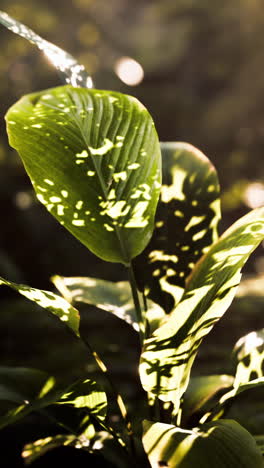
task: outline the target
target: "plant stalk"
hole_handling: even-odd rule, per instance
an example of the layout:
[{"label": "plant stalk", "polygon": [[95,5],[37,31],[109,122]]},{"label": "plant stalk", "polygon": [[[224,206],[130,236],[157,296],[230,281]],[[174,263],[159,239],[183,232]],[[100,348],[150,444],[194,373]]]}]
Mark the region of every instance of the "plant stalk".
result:
[{"label": "plant stalk", "polygon": [[124,401],[122,397],[118,391],[112,379],[106,366],[96,351],[92,349],[91,345],[86,339],[82,337],[84,343],[95,360],[100,370],[104,373],[115,395],[117,404],[119,408],[120,413],[124,421],[126,429],[130,442],[131,452],[135,454],[135,446],[133,434],[132,423],[126,407]]},{"label": "plant stalk", "polygon": [[143,344],[143,340],[144,336],[145,328],[144,312],[142,310],[139,298],[136,282],[133,267],[131,262],[128,267],[129,282],[130,284],[132,295],[136,313],[138,323],[139,327],[139,332],[141,345]]}]

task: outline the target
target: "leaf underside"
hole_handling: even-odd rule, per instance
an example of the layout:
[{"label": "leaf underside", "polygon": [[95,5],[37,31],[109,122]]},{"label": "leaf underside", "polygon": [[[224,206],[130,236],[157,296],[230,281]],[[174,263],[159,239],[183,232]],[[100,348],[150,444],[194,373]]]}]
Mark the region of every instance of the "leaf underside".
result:
[{"label": "leaf underside", "polygon": [[[56,275],[51,280],[63,296],[71,303],[80,302],[89,304],[111,313],[117,317],[123,320],[131,326],[137,331],[139,331],[139,326],[131,292],[131,288],[128,281],[113,282],[91,277],[64,277]],[[158,326],[165,315],[163,310],[156,304],[149,300],[147,302],[148,309],[146,314],[146,318],[148,322],[150,332],[154,331]]]}]

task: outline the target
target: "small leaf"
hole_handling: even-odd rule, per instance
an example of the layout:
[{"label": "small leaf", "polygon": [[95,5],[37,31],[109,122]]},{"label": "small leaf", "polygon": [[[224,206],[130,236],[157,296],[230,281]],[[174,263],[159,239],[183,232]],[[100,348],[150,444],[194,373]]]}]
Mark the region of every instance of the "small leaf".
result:
[{"label": "small leaf", "polygon": [[127,264],[144,249],[150,239],[154,225],[154,217],[160,191],[161,166],[159,142],[151,117],[143,105],[133,97],[115,92],[83,89],[64,86],[25,96],[10,108],[6,116],[10,144],[18,151],[32,182],[38,198],[53,216],[96,255],[105,260]]},{"label": "small leaf", "polygon": [[214,325],[222,316],[232,302],[241,277],[241,270],[249,256],[264,238],[264,207],[252,211],[231,226],[198,263],[189,278],[185,292],[179,304],[170,315],[166,323],[156,330],[150,338],[145,342],[141,358],[140,373],[142,384],[145,390],[157,396],[162,400],[173,402],[176,414],[178,412],[181,398],[188,385],[191,367],[203,338],[207,335]]},{"label": "small leaf", "polygon": [[[139,327],[132,297],[130,285],[128,281],[112,282],[91,277],[71,277],[66,278],[61,276],[56,275],[51,280],[63,296],[70,302],[81,302],[93,305],[101,309],[111,313],[117,317],[123,320],[130,325],[137,331],[139,331]],[[156,304],[151,301],[147,301],[148,309],[146,315],[149,325],[151,333],[158,327],[165,315],[164,311]]]},{"label": "small leaf", "polygon": [[58,401],[57,404],[61,404],[74,406],[76,408],[84,408],[89,416],[93,416],[97,418],[102,420],[106,418],[107,404],[107,399],[105,393],[96,382],[89,379],[79,381],[68,388]]},{"label": "small leaf", "polygon": [[80,86],[90,88],[93,86],[92,80],[85,70],[84,66],[79,64],[72,56],[53,44],[43,39],[38,35],[26,26],[13,18],[4,12],[0,11],[0,23],[8,29],[31,42],[37,46],[60,73],[66,83],[76,87]]},{"label": "small leaf", "polygon": [[145,291],[146,295],[152,299],[168,312],[179,302],[185,287],[185,280],[192,270],[195,264],[217,238],[217,229],[220,216],[219,184],[215,168],[203,153],[189,144],[180,142],[171,142],[169,143],[161,143],[163,182],[161,190],[161,199],[158,206],[155,221],[155,229],[151,240],[142,254],[134,260],[139,288]]},{"label": "small leaf", "polygon": [[81,448],[82,446],[87,447],[89,444],[89,440],[85,441],[80,440],[74,435],[58,434],[58,435],[46,437],[35,441],[31,443],[26,444],[22,452],[22,456],[24,460],[26,465],[30,464],[41,456],[53,449],[64,446],[71,446]]},{"label": "small leaf", "polygon": [[185,393],[184,398],[182,410],[184,419],[189,418],[193,414],[204,409],[204,406],[217,394],[224,389],[232,387],[234,381],[234,377],[229,375],[211,375],[207,376],[199,376],[191,378],[189,384]]},{"label": "small leaf", "polygon": [[51,292],[37,289],[24,285],[17,284],[6,280],[0,277],[0,284],[6,285],[15,290],[28,299],[55,315],[62,321],[79,337],[79,320],[80,322],[79,312],[65,300],[59,296]]},{"label": "small leaf", "polygon": [[243,384],[264,376],[263,366],[264,360],[264,329],[258,331],[254,331],[239,339],[234,348],[234,352],[237,358],[237,365],[234,386],[235,388]]},{"label": "small leaf", "polygon": [[14,423],[34,410],[39,409],[54,403],[58,396],[58,392],[55,388],[55,380],[45,372],[35,369],[19,367],[2,367],[0,369],[0,428],[1,428]]},{"label": "small leaf", "polygon": [[189,431],[167,424],[144,421],[144,427],[143,444],[152,468],[164,467],[173,468],[239,468],[263,468],[263,459],[254,439],[250,433],[236,422],[231,420],[220,420],[213,423],[208,423],[198,428]]}]

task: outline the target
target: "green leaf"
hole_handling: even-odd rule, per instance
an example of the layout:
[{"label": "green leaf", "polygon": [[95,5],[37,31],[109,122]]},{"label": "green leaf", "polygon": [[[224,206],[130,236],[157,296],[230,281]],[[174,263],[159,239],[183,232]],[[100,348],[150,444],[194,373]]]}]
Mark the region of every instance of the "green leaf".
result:
[{"label": "green leaf", "polygon": [[[81,302],[93,305],[101,309],[111,313],[117,317],[125,321],[137,331],[139,331],[139,326],[137,321],[137,317],[131,292],[129,281],[112,282],[91,277],[69,277],[67,278],[57,275],[52,278],[53,283],[68,302]],[[146,315],[149,325],[150,332],[152,332],[158,327],[165,315],[164,311],[156,304],[149,300],[147,301],[148,309]]]},{"label": "green leaf", "polygon": [[55,382],[54,378],[49,376],[46,372],[34,369],[19,367],[2,367],[0,369],[0,428],[2,428],[17,421],[31,412],[49,405],[55,402],[59,394],[55,388]]},{"label": "green leaf", "polygon": [[77,436],[71,434],[69,435],[61,434],[40,439],[32,443],[27,444],[24,448],[22,455],[26,464],[30,464],[38,458],[54,448],[65,446],[70,446],[79,449],[87,450],[90,453],[96,453],[100,452],[105,459],[117,468],[131,468],[131,461],[123,447],[120,446],[116,439],[106,431],[98,431],[93,438],[88,435],[90,434],[84,433]]},{"label": "green leaf", "polygon": [[207,376],[201,376],[191,378],[188,386],[186,391],[184,395],[184,399],[182,408],[183,414],[183,419],[185,420],[195,413],[199,411],[204,410],[205,405],[207,405],[209,401],[213,399],[218,393],[224,389],[232,387],[234,381],[234,377],[229,375],[211,375]]},{"label": "green leaf", "polygon": [[254,439],[249,432],[236,422],[231,420],[220,420],[213,423],[209,423],[189,431],[167,424],[144,421],[144,427],[143,444],[150,461],[151,467],[156,468],[160,466],[166,466],[170,468],[236,468],[263,468],[263,459]]},{"label": "green leaf", "polygon": [[142,384],[145,390],[157,396],[164,401],[173,401],[176,414],[179,410],[180,400],[188,385],[191,367],[203,338],[207,335],[214,325],[222,316],[232,302],[241,277],[241,270],[249,256],[264,238],[264,208],[260,208],[250,212],[231,226],[198,263],[188,281],[185,292],[179,304],[170,315],[166,323],[156,330],[150,338],[145,341],[141,358],[140,373]]},{"label": "green leaf", "polygon": [[26,39],[37,46],[60,73],[65,81],[73,86],[92,87],[93,83],[91,78],[85,70],[84,66],[78,63],[72,56],[53,44],[45,40],[38,35],[26,26],[13,18],[4,12],[0,11],[0,23],[8,29],[20,36]]},{"label": "green leaf", "polygon": [[133,97],[115,92],[83,89],[64,86],[25,96],[9,109],[6,118],[10,144],[17,150],[21,157],[39,199],[54,217],[95,254],[104,260],[129,264],[131,259],[140,253],[149,241],[153,230],[155,212],[160,190],[160,152],[158,139],[151,117],[143,105]]},{"label": "green leaf", "polygon": [[152,299],[168,312],[178,303],[183,293],[186,279],[192,270],[195,264],[217,238],[217,228],[220,217],[219,185],[216,171],[213,165],[202,152],[187,143],[177,142],[161,143],[163,183],[161,190],[161,199],[156,213],[154,233],[150,242],[142,254],[134,260],[137,280],[140,289],[145,291],[146,295]]},{"label": "green leaf", "polygon": [[234,386],[235,388],[243,384],[255,379],[264,377],[263,367],[264,357],[264,329],[260,329],[262,330],[254,331],[239,339],[234,348],[234,352],[238,361],[236,371]]},{"label": "green leaf", "polygon": [[78,381],[78,382],[69,387],[65,393],[61,397],[56,404],[61,404],[74,406],[76,408],[84,408],[89,415],[101,420],[105,419],[106,415],[107,407],[107,400],[105,392],[101,388],[96,382],[89,379]]},{"label": "green leaf", "polygon": [[79,320],[80,322],[79,312],[64,299],[57,295],[51,292],[37,289],[24,285],[14,283],[6,280],[0,277],[0,284],[6,285],[15,290],[28,299],[55,315],[62,321],[79,337]]},{"label": "green leaf", "polygon": [[41,456],[53,449],[64,446],[72,446],[76,448],[80,448],[85,447],[86,449],[89,444],[89,440],[84,440],[84,438],[80,439],[74,435],[58,434],[58,435],[46,437],[35,441],[31,443],[26,444],[22,452],[22,456],[24,460],[26,465],[27,465],[33,462]]}]

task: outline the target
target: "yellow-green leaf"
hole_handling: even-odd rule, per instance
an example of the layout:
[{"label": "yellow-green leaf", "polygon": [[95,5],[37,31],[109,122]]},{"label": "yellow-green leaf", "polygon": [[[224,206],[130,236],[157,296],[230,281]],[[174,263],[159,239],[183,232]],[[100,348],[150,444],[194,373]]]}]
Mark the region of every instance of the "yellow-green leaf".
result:
[{"label": "yellow-green leaf", "polygon": [[6,116],[7,126],[10,143],[18,152],[30,177],[38,198],[56,219],[95,254],[105,260],[127,264],[144,249],[151,237],[154,225],[154,217],[160,191],[161,163],[159,143],[152,119],[143,105],[133,97],[116,92],[63,86],[25,96],[10,108]]}]

